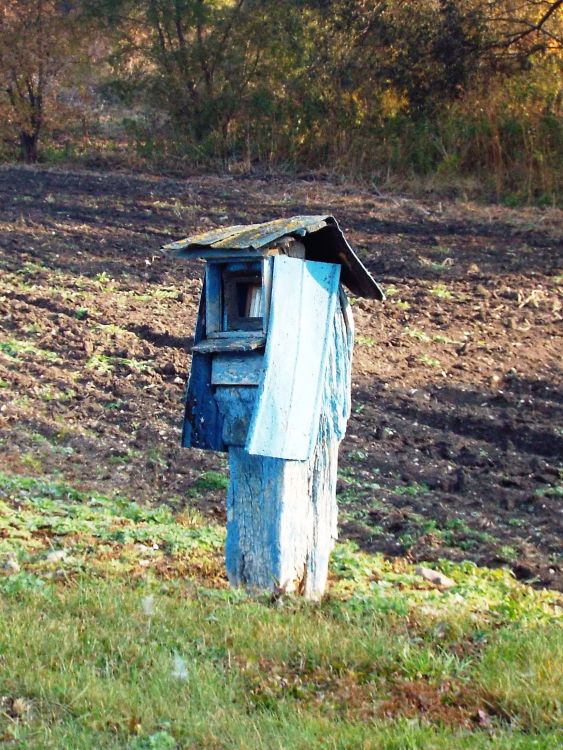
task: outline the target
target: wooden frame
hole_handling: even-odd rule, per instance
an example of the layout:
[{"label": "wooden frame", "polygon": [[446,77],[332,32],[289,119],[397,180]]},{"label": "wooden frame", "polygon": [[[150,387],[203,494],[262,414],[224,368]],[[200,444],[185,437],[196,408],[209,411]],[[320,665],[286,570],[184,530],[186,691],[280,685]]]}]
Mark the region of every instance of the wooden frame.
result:
[{"label": "wooden frame", "polygon": [[[267,258],[263,260],[247,260],[242,262],[222,263],[208,263],[206,269],[206,283],[205,287],[206,303],[206,339],[230,337],[243,338],[248,335],[255,339],[257,333],[265,334],[267,330],[271,291],[272,259]],[[261,316],[253,316],[241,315],[240,302],[240,286],[261,287],[260,298]]]},{"label": "wooden frame", "polygon": [[[253,294],[253,288],[259,288],[262,296],[263,290],[262,275],[259,270],[252,272],[247,271],[231,270],[227,269],[222,273],[223,289],[223,331],[261,331],[263,327],[263,315],[257,316],[251,316],[246,314],[250,301],[248,297]],[[264,309],[261,301],[260,308]]]}]

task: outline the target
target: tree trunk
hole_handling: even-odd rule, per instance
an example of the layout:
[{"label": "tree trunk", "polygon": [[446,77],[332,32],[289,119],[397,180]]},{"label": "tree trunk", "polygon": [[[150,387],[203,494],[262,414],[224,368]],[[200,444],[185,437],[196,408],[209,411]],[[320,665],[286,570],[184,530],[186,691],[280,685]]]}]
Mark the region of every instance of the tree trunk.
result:
[{"label": "tree trunk", "polygon": [[38,158],[38,152],[37,148],[38,142],[38,133],[32,133],[22,132],[20,135],[20,145],[22,158],[25,164],[33,164],[37,162]]}]

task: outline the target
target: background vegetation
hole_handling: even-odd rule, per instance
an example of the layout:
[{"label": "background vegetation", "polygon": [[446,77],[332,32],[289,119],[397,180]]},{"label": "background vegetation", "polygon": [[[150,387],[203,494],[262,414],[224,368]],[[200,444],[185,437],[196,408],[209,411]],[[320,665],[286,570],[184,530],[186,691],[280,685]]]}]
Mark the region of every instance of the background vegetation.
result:
[{"label": "background vegetation", "polygon": [[88,163],[107,163],[187,169],[212,163],[240,171],[255,168],[328,170],[373,180],[377,186],[423,186],[444,191],[455,191],[513,202],[552,203],[560,198],[563,132],[561,116],[562,0],[292,0],[3,0],[0,6],[0,157],[28,161],[80,158]]}]

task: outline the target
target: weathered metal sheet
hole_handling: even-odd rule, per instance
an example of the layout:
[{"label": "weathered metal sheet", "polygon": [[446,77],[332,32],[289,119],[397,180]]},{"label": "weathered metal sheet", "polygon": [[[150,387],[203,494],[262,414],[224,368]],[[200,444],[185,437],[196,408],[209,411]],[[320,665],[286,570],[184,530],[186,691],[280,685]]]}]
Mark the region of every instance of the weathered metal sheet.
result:
[{"label": "weathered metal sheet", "polygon": [[365,267],[346,239],[337,222],[333,217],[327,217],[326,227],[322,228],[316,232],[308,234],[303,241],[306,246],[306,260],[333,263],[338,263],[342,266],[341,277],[342,282],[355,296],[381,300],[386,299],[383,291]]},{"label": "weathered metal sheet", "polygon": [[264,359],[264,375],[258,390],[257,400],[246,447],[250,454],[302,461],[310,459],[318,433],[322,391],[336,306],[339,300],[340,265],[305,261],[278,255],[274,260],[273,286],[268,334]]},{"label": "weathered metal sheet", "polygon": [[215,242],[230,236],[235,236],[238,232],[248,228],[248,225],[233,225],[235,226],[225,227],[197,234],[181,240],[165,245],[162,249],[170,251],[180,251],[192,245],[211,245]]},{"label": "weathered metal sheet", "polygon": [[201,257],[211,260],[224,260],[231,256],[230,251],[251,256],[259,253],[267,255],[271,245],[284,236],[299,237],[305,246],[306,252],[306,259],[320,262],[339,263],[342,267],[342,281],[354,295],[383,300],[384,296],[383,292],[347,241],[336,220],[331,215],[318,215],[308,216],[300,215],[285,219],[279,219],[268,222],[243,226],[239,225],[199,234],[164,246],[164,250],[173,252],[180,257]]},{"label": "weathered metal sheet", "polygon": [[195,235],[179,241],[165,245],[162,249],[176,252],[206,247],[236,249],[258,249],[287,234],[295,234],[302,237],[309,229],[318,228],[325,225],[326,216],[296,216],[289,219],[279,219],[268,222],[245,225],[239,225],[213,230]]},{"label": "weathered metal sheet", "polygon": [[259,249],[266,246],[286,235],[304,236],[309,231],[314,231],[325,226],[325,216],[296,216],[289,219],[280,219],[265,223],[251,226],[233,236],[212,243],[214,248],[244,249],[249,248]]}]

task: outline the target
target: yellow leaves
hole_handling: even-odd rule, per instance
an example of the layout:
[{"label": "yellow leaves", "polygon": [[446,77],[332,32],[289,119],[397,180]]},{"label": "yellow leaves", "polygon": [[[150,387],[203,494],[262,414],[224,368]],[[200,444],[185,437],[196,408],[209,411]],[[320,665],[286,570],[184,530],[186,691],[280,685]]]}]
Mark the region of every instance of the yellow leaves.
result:
[{"label": "yellow leaves", "polygon": [[381,102],[383,113],[386,117],[393,117],[408,108],[408,99],[406,95],[393,88],[390,87],[383,92],[381,98]]}]

